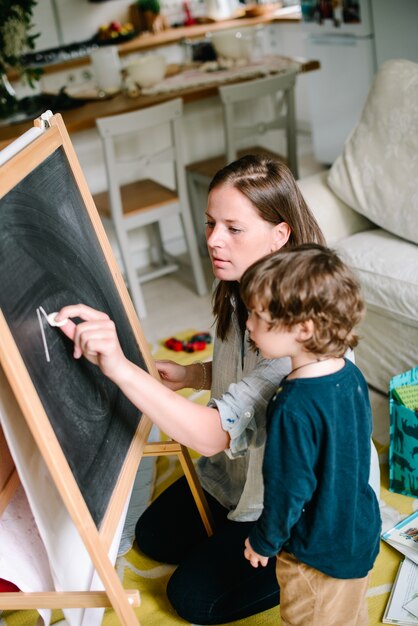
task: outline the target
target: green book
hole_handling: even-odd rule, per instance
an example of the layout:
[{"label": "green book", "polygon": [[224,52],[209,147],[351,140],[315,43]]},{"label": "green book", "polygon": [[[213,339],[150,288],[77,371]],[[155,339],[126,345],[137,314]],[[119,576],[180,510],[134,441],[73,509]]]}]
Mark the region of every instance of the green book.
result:
[{"label": "green book", "polygon": [[413,410],[418,410],[418,385],[405,385],[393,389],[392,392],[393,397],[401,404]]}]

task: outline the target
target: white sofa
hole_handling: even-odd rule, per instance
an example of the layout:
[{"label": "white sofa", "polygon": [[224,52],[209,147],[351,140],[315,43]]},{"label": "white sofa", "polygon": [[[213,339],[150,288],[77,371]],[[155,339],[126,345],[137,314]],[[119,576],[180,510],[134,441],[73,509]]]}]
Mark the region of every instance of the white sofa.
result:
[{"label": "white sofa", "polygon": [[360,120],[345,143],[343,152],[328,171],[299,181],[300,188],[323,230],[329,245],[337,249],[358,274],[362,286],[367,308],[366,316],[360,330],[361,340],[356,350],[356,360],[371,387],[386,394],[391,377],[418,364],[418,64],[405,60],[391,60],[382,65],[376,75]]}]

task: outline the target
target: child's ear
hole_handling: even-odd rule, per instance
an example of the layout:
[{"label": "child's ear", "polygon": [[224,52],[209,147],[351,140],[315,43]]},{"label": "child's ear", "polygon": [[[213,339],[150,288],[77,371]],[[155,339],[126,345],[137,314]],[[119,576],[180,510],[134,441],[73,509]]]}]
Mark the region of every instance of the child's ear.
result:
[{"label": "child's ear", "polygon": [[313,335],[314,329],[314,325],[313,320],[310,319],[305,321],[298,324],[298,340],[301,342],[305,342],[310,339]]},{"label": "child's ear", "polygon": [[291,233],[291,229],[289,225],[285,222],[281,222],[274,227],[274,235],[271,253],[277,251],[283,247],[288,241]]}]

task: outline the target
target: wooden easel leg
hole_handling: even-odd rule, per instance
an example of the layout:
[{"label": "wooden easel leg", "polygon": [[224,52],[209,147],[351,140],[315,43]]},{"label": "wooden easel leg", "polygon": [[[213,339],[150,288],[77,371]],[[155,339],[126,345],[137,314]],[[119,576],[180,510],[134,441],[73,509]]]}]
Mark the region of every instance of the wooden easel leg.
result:
[{"label": "wooden easel leg", "polygon": [[5,510],[8,504],[11,500],[15,492],[20,484],[20,480],[16,470],[14,467],[12,471],[7,479],[4,486],[0,488],[0,518]]},{"label": "wooden easel leg", "polygon": [[199,481],[198,477],[187,447],[186,447],[172,440],[165,442],[148,442],[145,447],[143,452],[143,456],[170,456],[176,454],[178,457],[187,480],[206,531],[209,537],[213,534],[213,521],[211,512],[202,488]]},{"label": "wooden easel leg", "polygon": [[178,455],[182,468],[187,480],[203,523],[208,536],[213,535],[213,519],[205,496],[199,480],[193,463],[188,450],[185,446],[181,445],[181,451]]},{"label": "wooden easel leg", "polygon": [[[3,610],[21,610],[37,608],[54,609],[81,608],[101,608],[114,607],[109,598],[109,594],[105,591],[77,591],[73,592],[67,591],[52,591],[50,592],[2,592],[0,595],[0,603]],[[139,590],[124,590],[121,595],[131,608],[140,606]],[[138,622],[135,618],[135,625],[138,626]],[[43,620],[40,617],[42,625]],[[128,622],[121,622],[124,624]]]}]

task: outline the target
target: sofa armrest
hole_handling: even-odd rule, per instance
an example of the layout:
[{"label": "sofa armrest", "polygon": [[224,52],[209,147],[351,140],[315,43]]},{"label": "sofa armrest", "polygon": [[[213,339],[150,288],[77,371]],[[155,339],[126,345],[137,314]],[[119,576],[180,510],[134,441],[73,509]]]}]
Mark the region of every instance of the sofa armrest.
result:
[{"label": "sofa armrest", "polygon": [[308,205],[318,222],[323,232],[328,244],[332,244],[340,239],[356,233],[376,226],[366,218],[355,211],[344,202],[337,197],[330,188],[327,183],[328,171],[324,171],[301,180],[296,181]]}]

